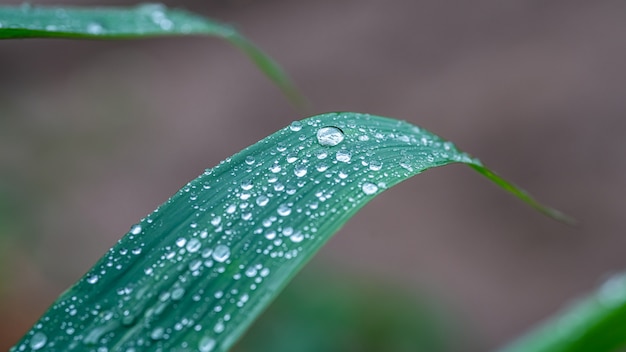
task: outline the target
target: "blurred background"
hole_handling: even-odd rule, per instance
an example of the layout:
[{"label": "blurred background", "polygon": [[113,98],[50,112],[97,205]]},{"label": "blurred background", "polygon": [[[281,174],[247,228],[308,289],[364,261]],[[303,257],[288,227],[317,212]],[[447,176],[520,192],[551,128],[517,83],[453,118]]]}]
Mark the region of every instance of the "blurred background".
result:
[{"label": "blurred background", "polygon": [[[15,343],[63,290],[75,281],[136,222],[205,169],[293,121],[306,115],[339,110],[366,112],[410,121],[447,138],[542,200],[579,220],[575,228],[542,216],[465,167],[453,166],[431,170],[384,193],[362,210],[328,244],[267,315],[281,316],[294,294],[305,306],[331,292],[351,307],[344,324],[331,330],[324,321],[317,325],[335,332],[362,320],[403,321],[397,317],[380,317],[379,299],[345,299],[345,289],[319,291],[320,286],[359,281],[347,290],[374,295],[401,295],[414,308],[390,310],[427,318],[431,323],[417,324],[408,335],[437,326],[431,337],[444,332],[448,350],[483,351],[501,346],[600,284],[609,274],[626,269],[626,4],[622,1],[451,1],[350,0],[284,1],[168,1],[167,6],[181,7],[232,23],[282,65],[312,104],[308,114],[297,111],[244,55],[218,39],[178,38],[123,41],[16,40],[0,42],[0,332],[0,351]],[[134,1],[67,1],[63,4],[132,5]],[[33,0],[33,5],[58,3]],[[366,326],[362,336],[373,336]]]}]

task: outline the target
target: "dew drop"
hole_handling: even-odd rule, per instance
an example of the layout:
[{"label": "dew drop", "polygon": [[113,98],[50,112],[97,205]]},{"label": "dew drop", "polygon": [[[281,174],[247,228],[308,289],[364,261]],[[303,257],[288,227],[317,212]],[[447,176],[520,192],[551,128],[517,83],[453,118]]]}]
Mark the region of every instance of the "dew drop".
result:
[{"label": "dew drop", "polygon": [[290,236],[290,240],[295,243],[299,243],[300,242],[304,239],[304,235],[299,231],[297,231]]},{"label": "dew drop", "polygon": [[327,164],[321,163],[316,166],[317,171],[322,172],[326,171],[328,168]]},{"label": "dew drop", "polygon": [[104,32],[104,28],[98,23],[94,22],[87,24],[87,31],[89,34],[96,35],[101,34]]},{"label": "dew drop", "polygon": [[298,158],[296,154],[291,154],[287,155],[286,159],[288,163],[292,163],[298,160]]},{"label": "dew drop", "polygon": [[154,340],[159,340],[159,339],[163,338],[164,333],[164,329],[161,327],[157,327],[151,332],[150,337]]},{"label": "dew drop", "polygon": [[298,177],[302,177],[306,175],[307,174],[307,170],[306,166],[302,165],[298,165],[294,170],[294,174]]},{"label": "dew drop", "polygon": [[270,199],[266,196],[262,195],[256,199],[256,203],[257,205],[262,207],[268,204],[269,200]]},{"label": "dew drop", "polygon": [[377,171],[381,170],[382,166],[382,162],[376,160],[369,162],[369,169],[373,171]]},{"label": "dew drop", "polygon": [[254,267],[250,267],[245,271],[245,275],[248,277],[253,277],[257,275],[257,269]]},{"label": "dew drop", "polygon": [[42,348],[46,345],[47,341],[47,337],[44,333],[40,332],[36,332],[32,337],[30,341],[30,348],[33,350],[38,350]]},{"label": "dew drop", "polygon": [[129,232],[134,235],[136,235],[140,234],[142,230],[142,226],[138,224],[136,224],[131,227]]},{"label": "dew drop", "polygon": [[275,163],[268,169],[273,173],[277,173],[281,171],[282,170],[281,166],[277,163]]},{"label": "dew drop", "polygon": [[193,238],[187,243],[186,247],[185,247],[188,252],[192,253],[197,252],[200,248],[202,244],[201,243],[198,239],[194,238]]},{"label": "dew drop", "polygon": [[214,327],[214,331],[219,334],[220,333],[224,331],[225,327],[223,322],[219,321]]},{"label": "dew drop", "polygon": [[247,156],[245,160],[245,162],[247,165],[251,165],[255,163],[255,158],[252,156]]},{"label": "dew drop", "polygon": [[212,338],[205,336],[201,338],[199,342],[198,347],[199,352],[211,352],[214,348],[216,344],[216,341]]},{"label": "dew drop", "polygon": [[291,213],[291,209],[288,205],[284,204],[282,204],[278,207],[277,212],[280,216],[287,216]]},{"label": "dew drop", "polygon": [[91,276],[87,278],[87,282],[91,284],[94,284],[98,282],[99,278],[97,275],[92,275],[94,276]]},{"label": "dew drop", "polygon": [[216,246],[212,254],[212,256],[215,261],[220,262],[220,263],[225,261],[229,258],[230,254],[230,250],[227,246],[223,245],[219,244],[221,245]]},{"label": "dew drop", "polygon": [[175,288],[172,292],[171,296],[172,300],[179,300],[183,297],[185,293],[185,289],[181,287]]},{"label": "dew drop", "polygon": [[299,121],[293,121],[290,125],[290,129],[295,132],[300,131],[302,128],[302,123]]},{"label": "dew drop", "polygon": [[377,192],[379,187],[372,183],[367,182],[363,184],[362,189],[365,194],[370,195],[371,195]]},{"label": "dew drop", "polygon": [[230,204],[226,210],[226,213],[231,214],[233,214],[236,210],[236,206],[235,204],[231,204],[231,206]]},{"label": "dew drop", "polygon": [[265,237],[266,238],[269,240],[272,240],[276,238],[276,231],[272,230],[268,230],[270,231],[266,232]]},{"label": "dew drop", "polygon": [[187,242],[187,240],[186,239],[181,237],[176,240],[176,245],[181,248],[184,247]]},{"label": "dew drop", "polygon": [[211,221],[211,223],[213,226],[217,226],[219,225],[221,221],[221,217],[219,216],[214,217]]},{"label": "dew drop", "polygon": [[336,153],[336,160],[338,161],[347,163],[350,162],[352,154],[348,151],[342,150]]},{"label": "dew drop", "polygon": [[321,127],[317,132],[317,139],[319,144],[323,146],[335,146],[341,143],[344,139],[344,133],[338,128],[333,126]]}]

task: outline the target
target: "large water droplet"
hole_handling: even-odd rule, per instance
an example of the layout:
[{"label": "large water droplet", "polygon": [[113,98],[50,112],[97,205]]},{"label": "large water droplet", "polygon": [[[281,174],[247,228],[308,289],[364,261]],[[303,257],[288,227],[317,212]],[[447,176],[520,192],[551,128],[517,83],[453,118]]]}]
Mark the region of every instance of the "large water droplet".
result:
[{"label": "large water droplet", "polygon": [[367,182],[363,184],[362,189],[365,194],[370,195],[371,195],[377,192],[379,187],[372,183]]},{"label": "large water droplet", "polygon": [[32,337],[30,341],[30,348],[33,350],[38,350],[42,348],[46,345],[47,341],[47,336],[42,332],[36,332]]},{"label": "large water droplet", "polygon": [[344,139],[344,134],[339,128],[330,126],[320,128],[317,132],[317,139],[319,144],[325,146],[335,146],[341,143]]},{"label": "large water droplet", "polygon": [[223,262],[227,260],[229,258],[230,254],[230,250],[227,246],[223,245],[219,244],[221,245],[216,246],[212,254],[213,259],[218,262]]}]

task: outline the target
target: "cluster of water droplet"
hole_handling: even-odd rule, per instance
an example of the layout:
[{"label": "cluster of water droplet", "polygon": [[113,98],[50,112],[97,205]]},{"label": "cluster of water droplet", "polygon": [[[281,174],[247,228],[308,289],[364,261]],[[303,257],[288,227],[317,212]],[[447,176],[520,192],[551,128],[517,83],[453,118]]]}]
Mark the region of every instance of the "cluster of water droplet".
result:
[{"label": "cluster of water droplet", "polygon": [[[273,273],[279,269],[297,266],[328,239],[327,231],[338,227],[357,208],[362,206],[380,191],[426,168],[449,162],[471,160],[452,145],[407,123],[361,115],[336,113],[324,115],[296,122],[220,164],[188,184],[167,202],[137,225],[132,226],[129,232],[84,278],[70,295],[62,297],[52,308],[61,317],[59,321],[44,321],[13,351],[34,350],[63,341],[68,350],[82,344],[99,348],[113,344],[127,351],[153,346],[167,350],[175,347],[210,352],[221,343],[218,337],[235,328],[245,316],[237,312],[253,307],[266,297],[265,286],[272,287]],[[51,342],[45,332],[61,325],[66,335]],[[115,296],[107,295],[108,290],[115,292]],[[184,333],[188,338],[177,338]]]},{"label": "cluster of water droplet", "polygon": [[[20,6],[18,15],[4,19],[0,23],[0,28],[16,28],[42,31],[84,34],[93,36],[116,35],[122,35],[127,36],[168,32],[211,34],[226,38],[237,34],[232,27],[214,22],[197,16],[190,15],[178,10],[170,10],[163,5],[152,3],[142,4],[130,9],[109,9],[90,20],[84,12],[77,13],[71,9],[57,8],[53,9],[34,6],[26,2]],[[24,15],[29,15],[28,20],[24,20]]]}]

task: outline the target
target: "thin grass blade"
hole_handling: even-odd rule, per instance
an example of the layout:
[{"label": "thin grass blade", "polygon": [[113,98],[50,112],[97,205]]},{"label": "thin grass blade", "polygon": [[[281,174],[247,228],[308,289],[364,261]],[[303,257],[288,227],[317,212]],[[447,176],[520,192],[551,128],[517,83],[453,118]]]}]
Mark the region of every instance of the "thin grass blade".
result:
[{"label": "thin grass blade", "polygon": [[133,7],[48,7],[25,4],[21,6],[0,6],[0,39],[44,38],[93,39],[134,39],[154,37],[206,35],[224,39],[245,53],[261,71],[265,73],[297,106],[304,107],[306,103],[288,76],[275,61],[244,37],[231,26],[193,13],[177,9],[170,9],[160,4],[144,4]]},{"label": "thin grass blade", "polygon": [[[377,116],[355,113],[329,113],[295,122],[222,162],[185,186],[166,202],[136,225],[77,283],[59,298],[13,350],[72,351],[93,351],[101,348],[110,351],[227,351],[297,272],[352,215],[381,192],[428,169],[453,163],[463,163],[485,169],[478,161],[432,133],[405,122]],[[514,191],[519,189],[503,181],[498,184]]]}]

